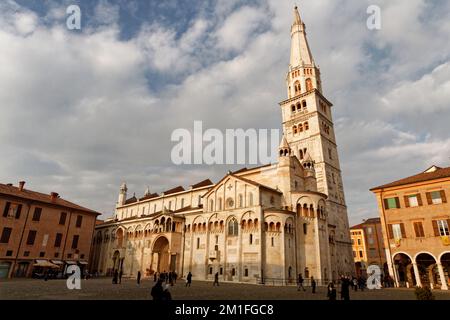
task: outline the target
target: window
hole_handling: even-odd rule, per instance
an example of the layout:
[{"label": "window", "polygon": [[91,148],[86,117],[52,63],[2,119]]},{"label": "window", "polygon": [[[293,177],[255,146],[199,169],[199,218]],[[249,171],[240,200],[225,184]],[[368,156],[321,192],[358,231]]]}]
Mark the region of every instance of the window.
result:
[{"label": "window", "polygon": [[331,148],[328,148],[328,155],[330,160],[334,159],[333,158],[332,156],[332,152]]},{"label": "window", "polygon": [[356,251],[353,251],[353,256],[356,257]]},{"label": "window", "polygon": [[197,243],[196,248],[199,249],[200,249],[200,238],[197,238]]},{"label": "window", "polygon": [[157,208],[157,206],[155,203],[154,206],[153,213],[155,213]]},{"label": "window", "polygon": [[306,236],[307,233],[307,225],[305,222],[303,225],[303,231]]},{"label": "window", "polygon": [[446,196],[444,191],[442,190],[440,191],[435,191],[427,193],[427,200],[428,204],[437,204],[446,203]]},{"label": "window", "polygon": [[446,236],[450,235],[449,231],[450,219],[446,220],[434,220],[432,221],[433,225],[434,233],[435,236]]},{"label": "window", "polygon": [[41,257],[45,257],[45,252],[40,252],[39,256]]},{"label": "window", "polygon": [[56,235],[54,247],[60,247],[61,245],[62,239],[62,235],[61,233],[57,233]]},{"label": "window", "polygon": [[209,274],[212,274],[213,272],[213,268],[211,267],[209,267]]},{"label": "window", "polygon": [[13,251],[11,250],[7,250],[6,253],[7,258],[8,257],[13,255]]},{"label": "window", "polygon": [[80,257],[80,259],[84,259],[85,258],[85,254],[81,254]]},{"label": "window", "polygon": [[248,277],[249,273],[248,269],[246,268],[244,271],[244,277]]},{"label": "window", "polygon": [[362,258],[363,258],[363,251],[361,250],[359,250],[359,257]]},{"label": "window", "polygon": [[74,249],[77,249],[78,245],[79,237],[79,235],[74,235],[73,238],[72,243],[72,247],[70,248]]},{"label": "window", "polygon": [[358,246],[359,245],[361,245],[361,239],[357,239]]},{"label": "window", "polygon": [[66,217],[67,217],[67,213],[65,212],[61,212],[59,222],[60,225],[65,225]]},{"label": "window", "polygon": [[421,199],[420,194],[416,194],[414,195],[408,195],[404,197],[405,201],[405,206],[408,207],[417,207],[422,205],[422,203]]},{"label": "window", "polygon": [[214,204],[213,200],[210,200],[210,211],[214,211]]},{"label": "window", "polygon": [[275,238],[271,237],[271,246],[274,247],[274,239]]},{"label": "window", "polygon": [[222,275],[223,273],[223,268],[221,266],[219,274]]},{"label": "window", "polygon": [[27,245],[32,245],[34,244],[37,232],[37,231],[34,230],[30,230],[28,234],[27,243]]},{"label": "window", "polygon": [[3,228],[2,234],[0,239],[0,243],[8,243],[9,241],[12,230],[12,228],[4,227],[6,228]]},{"label": "window", "polygon": [[368,237],[368,242],[370,245],[374,244],[374,240],[371,236],[369,239]]},{"label": "window", "polygon": [[72,254],[70,252],[68,255],[67,253],[67,258],[70,258],[68,259],[72,258]]},{"label": "window", "polygon": [[403,222],[398,224],[389,224],[388,227],[388,234],[389,238],[392,239],[398,240],[406,237],[404,226]]},{"label": "window", "polygon": [[424,231],[422,222],[414,222],[413,224],[415,232],[416,237],[424,237],[425,235],[424,236]]},{"label": "window", "polygon": [[388,198],[384,199],[385,210],[386,209],[393,209],[400,208],[399,198],[398,197],[394,197],[392,198]]},{"label": "window", "polygon": [[228,235],[231,236],[237,236],[238,234],[238,223],[236,219],[234,217],[233,219],[229,221],[228,226]]},{"label": "window", "polygon": [[77,228],[81,228],[83,218],[80,214],[79,216],[78,214],[76,222],[76,226]]},{"label": "window", "polygon": [[242,209],[243,205],[243,198],[242,194],[239,194],[238,201],[239,199],[239,207],[241,207]]},{"label": "window", "polygon": [[366,229],[368,234],[372,234],[372,227],[369,227]]},{"label": "window", "polygon": [[24,257],[28,257],[30,255],[30,251],[25,251],[23,255]]},{"label": "window", "polygon": [[306,122],[304,124],[304,129],[305,131],[309,130],[309,124],[310,123]]},{"label": "window", "polygon": [[181,201],[181,208],[184,208],[184,198],[182,198]]},{"label": "window", "polygon": [[253,244],[253,234],[250,234],[249,237],[249,243],[250,245]]},{"label": "window", "polygon": [[59,252],[55,252],[57,253],[54,253],[54,257],[57,258],[59,257]]},{"label": "window", "polygon": [[171,210],[172,205],[172,201],[169,201],[168,210]]},{"label": "window", "polygon": [[232,268],[232,273],[231,271],[233,277],[234,276],[236,275],[236,271],[235,268]]},{"label": "window", "polygon": [[[218,244],[219,238],[219,237],[217,234],[215,237],[215,243]],[[217,249],[216,248],[216,250],[217,250]]]},{"label": "window", "polygon": [[291,108],[291,112],[294,113],[295,113],[296,110],[295,105],[292,105]]},{"label": "window", "polygon": [[249,205],[250,207],[253,206],[253,194],[251,193],[249,193]]},{"label": "window", "polygon": [[20,217],[21,212],[22,208],[22,204],[15,204],[8,202],[7,202],[4,209],[3,216],[3,217],[7,217],[19,219]]},{"label": "window", "polygon": [[40,208],[36,207],[34,211],[32,221],[40,221],[42,210],[42,208]]},{"label": "window", "polygon": [[222,209],[222,198],[219,198],[218,201],[218,210],[221,211]]}]

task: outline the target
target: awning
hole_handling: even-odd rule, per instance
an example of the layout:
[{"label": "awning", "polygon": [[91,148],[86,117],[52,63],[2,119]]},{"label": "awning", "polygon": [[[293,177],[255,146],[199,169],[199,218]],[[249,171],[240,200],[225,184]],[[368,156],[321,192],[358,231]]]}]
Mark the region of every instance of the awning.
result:
[{"label": "awning", "polygon": [[88,262],[86,261],[79,261],[79,264],[84,265],[88,265]]},{"label": "awning", "polygon": [[66,260],[65,263],[69,265],[75,265],[78,263],[76,261],[72,261]]},{"label": "awning", "polygon": [[63,261],[59,260],[51,260],[52,263],[58,265],[62,265],[65,263]]},{"label": "awning", "polygon": [[46,260],[36,260],[36,263],[32,266],[36,267],[51,268],[59,268],[59,266],[50,262]]}]

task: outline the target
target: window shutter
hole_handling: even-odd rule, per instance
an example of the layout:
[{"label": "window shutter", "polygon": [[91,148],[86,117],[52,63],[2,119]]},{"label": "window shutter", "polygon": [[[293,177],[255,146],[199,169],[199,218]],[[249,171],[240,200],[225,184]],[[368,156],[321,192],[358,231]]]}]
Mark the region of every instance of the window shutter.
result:
[{"label": "window shutter", "polygon": [[424,206],[423,205],[421,194],[417,194],[418,205],[420,206]]},{"label": "window shutter", "polygon": [[402,236],[402,238],[406,238],[405,228],[403,223],[400,223],[401,232]]},{"label": "window shutter", "polygon": [[423,225],[421,221],[419,224],[419,226],[420,236],[422,237],[426,237],[425,236]]},{"label": "window shutter", "polygon": [[420,234],[418,222],[414,222],[413,225],[414,225],[414,229],[416,237],[420,237]]},{"label": "window shutter", "polygon": [[400,202],[398,197],[395,197],[396,204],[396,208],[400,208]]},{"label": "window shutter", "polygon": [[405,207],[408,208],[410,207],[409,198],[409,196],[404,196]]},{"label": "window shutter", "polygon": [[16,212],[15,218],[18,219],[20,218],[22,208],[22,204],[19,204]]},{"label": "window shutter", "polygon": [[442,203],[447,203],[446,195],[444,190],[441,190],[440,193],[442,201]]},{"label": "window shutter", "polygon": [[387,211],[389,209],[388,202],[388,200],[386,199],[384,199],[384,207]]},{"label": "window shutter", "polygon": [[432,220],[432,223],[434,232],[434,236],[440,236],[440,234],[437,222],[436,220]]},{"label": "window shutter", "polygon": [[7,202],[4,209],[3,217],[7,217],[8,215],[8,214],[10,207],[11,203],[9,202]]},{"label": "window shutter", "polygon": [[392,224],[388,224],[388,235],[389,239],[393,239],[394,237]]},{"label": "window shutter", "polygon": [[427,198],[427,202],[430,206],[432,203],[431,193],[427,192],[426,195]]}]

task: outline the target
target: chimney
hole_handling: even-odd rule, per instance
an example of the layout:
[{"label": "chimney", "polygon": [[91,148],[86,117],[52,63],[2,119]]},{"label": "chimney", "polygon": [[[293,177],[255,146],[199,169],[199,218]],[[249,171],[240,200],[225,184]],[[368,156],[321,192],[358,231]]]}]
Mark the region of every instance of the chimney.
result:
[{"label": "chimney", "polygon": [[22,191],[23,191],[25,183],[27,182],[23,181],[20,181],[19,184],[19,190]]},{"label": "chimney", "polygon": [[54,201],[56,201],[56,200],[59,196],[59,194],[55,192],[51,192],[50,197],[51,195],[51,199],[52,203]]}]

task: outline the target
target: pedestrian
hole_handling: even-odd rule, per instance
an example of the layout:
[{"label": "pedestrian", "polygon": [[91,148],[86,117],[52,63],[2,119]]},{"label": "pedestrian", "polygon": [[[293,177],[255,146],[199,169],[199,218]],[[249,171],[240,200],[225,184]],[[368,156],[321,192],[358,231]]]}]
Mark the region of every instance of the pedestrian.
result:
[{"label": "pedestrian", "polygon": [[219,274],[220,273],[216,272],[214,277],[214,281],[213,286],[217,285],[218,287],[219,285]]},{"label": "pedestrian", "polygon": [[366,280],[365,277],[361,276],[358,280],[358,285],[360,290],[363,291],[364,291],[365,285]]},{"label": "pedestrian", "polygon": [[350,290],[351,282],[349,278],[343,276],[341,279],[341,300],[350,300]]},{"label": "pedestrian", "polygon": [[173,275],[173,279],[175,284],[176,284],[176,280],[177,280],[178,275],[174,270]]},{"label": "pedestrian", "polygon": [[116,269],[113,274],[113,278],[112,282],[113,284],[117,284],[118,282],[118,273],[117,269]]},{"label": "pedestrian", "polygon": [[122,277],[123,273],[122,268],[119,273],[119,284],[121,284]]},{"label": "pedestrian", "polygon": [[356,278],[354,276],[352,279],[352,283],[354,291],[357,291],[358,289],[358,282]]},{"label": "pedestrian", "polygon": [[327,287],[327,296],[330,301],[335,301],[336,299],[336,290],[333,282],[330,282]]},{"label": "pedestrian", "polygon": [[192,282],[192,274],[193,273],[189,272],[186,279],[186,287],[190,286],[188,287],[190,287]]},{"label": "pedestrian", "polygon": [[172,299],[169,289],[171,287],[167,284],[165,284],[163,288],[164,288],[162,295],[162,299],[160,300],[165,301],[171,301]]},{"label": "pedestrian", "polygon": [[154,281],[155,283],[158,279],[158,274],[156,271],[154,274]]},{"label": "pedestrian", "polygon": [[307,291],[306,290],[303,286],[304,279],[303,278],[301,272],[298,276],[298,286],[297,291],[300,291],[300,288],[304,289],[303,290],[303,291]]},{"label": "pedestrian", "polygon": [[314,294],[316,291],[316,282],[313,276],[311,276],[311,281],[312,293]]},{"label": "pedestrian", "polygon": [[158,280],[151,290],[151,296],[152,296],[154,301],[161,301],[163,298],[163,293],[164,291],[162,285],[162,281],[160,280]]},{"label": "pedestrian", "polygon": [[137,276],[137,285],[140,286],[141,277],[141,273],[142,272],[138,271]]}]

